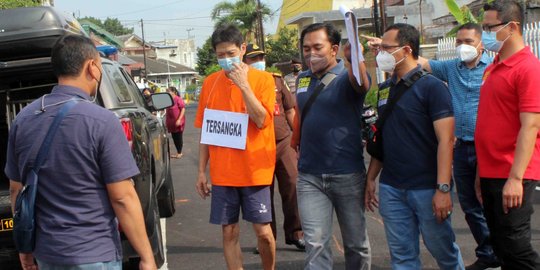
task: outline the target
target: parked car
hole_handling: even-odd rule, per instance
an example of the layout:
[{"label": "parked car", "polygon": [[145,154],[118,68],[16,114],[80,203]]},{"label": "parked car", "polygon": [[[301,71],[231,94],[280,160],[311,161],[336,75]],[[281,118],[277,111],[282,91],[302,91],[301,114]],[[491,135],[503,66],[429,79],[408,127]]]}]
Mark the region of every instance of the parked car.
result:
[{"label": "parked car", "polygon": [[[96,103],[115,113],[131,146],[134,157],[141,173],[133,179],[143,209],[146,227],[158,266],[162,265],[165,258],[160,217],[171,217],[175,211],[175,202],[173,182],[171,176],[169,146],[165,128],[152,111],[160,110],[172,106],[172,97],[166,93],[159,93],[152,96],[153,107],[149,106],[133,80],[118,63],[102,58],[103,76]],[[51,7],[35,7],[4,10],[0,10],[0,139],[0,168],[4,169],[8,134],[11,123],[21,109],[34,100],[51,91],[56,82],[50,62],[50,54],[53,44],[60,36],[68,34],[86,35],[76,20],[59,12]],[[14,248],[11,231],[13,227],[9,202],[9,179],[1,172],[0,182],[0,251]],[[137,255],[123,234],[121,235],[125,261],[137,262]]]}]

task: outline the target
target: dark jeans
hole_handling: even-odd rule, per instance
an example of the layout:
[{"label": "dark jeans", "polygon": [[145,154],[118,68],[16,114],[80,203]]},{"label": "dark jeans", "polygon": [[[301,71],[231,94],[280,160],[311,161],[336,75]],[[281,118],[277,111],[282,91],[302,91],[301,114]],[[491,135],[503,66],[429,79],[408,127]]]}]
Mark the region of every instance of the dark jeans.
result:
[{"label": "dark jeans", "polygon": [[536,181],[523,180],[523,200],[521,208],[513,208],[509,210],[508,214],[504,214],[502,203],[502,191],[507,179],[497,179],[481,178],[481,184],[482,196],[486,220],[491,233],[491,240],[495,253],[502,264],[501,270],[540,270],[540,259],[537,252],[533,248],[531,244],[531,216],[534,211],[533,206],[533,197],[537,183]]},{"label": "dark jeans", "polygon": [[171,133],[171,136],[173,140],[175,146],[178,154],[180,154],[182,153],[183,143],[183,132],[179,132],[175,133]]},{"label": "dark jeans", "polygon": [[476,196],[475,189],[475,181],[477,165],[477,158],[474,143],[458,140],[454,149],[453,172],[454,180],[457,188],[458,198],[462,209],[465,214],[466,221],[475,240],[478,245],[475,251],[476,257],[480,260],[490,263],[495,262],[497,259],[495,255],[489,239],[489,230],[484,215],[483,208]]},{"label": "dark jeans", "polygon": [[284,217],[283,227],[285,234],[285,241],[290,241],[295,240],[294,233],[302,230],[299,216],[296,191],[296,186],[298,173],[297,170],[297,162],[296,153],[292,147],[290,146],[291,136],[289,136],[284,139],[276,142],[276,162],[274,174],[275,175],[275,179],[272,184],[271,190],[272,206],[272,221],[271,225],[273,232],[275,238],[276,235],[275,211],[273,197],[274,199],[274,185],[277,179],[279,186],[279,191],[282,202],[282,209]]}]

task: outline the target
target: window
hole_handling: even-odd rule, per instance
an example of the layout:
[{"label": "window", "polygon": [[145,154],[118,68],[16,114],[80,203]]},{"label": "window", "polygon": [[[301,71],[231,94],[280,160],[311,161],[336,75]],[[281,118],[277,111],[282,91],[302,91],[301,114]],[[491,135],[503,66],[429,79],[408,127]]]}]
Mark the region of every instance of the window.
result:
[{"label": "window", "polygon": [[132,103],[133,101],[128,89],[126,81],[121,72],[112,65],[107,64],[103,65],[103,69],[107,74],[108,77],[112,84],[113,89],[119,102],[124,103]]}]

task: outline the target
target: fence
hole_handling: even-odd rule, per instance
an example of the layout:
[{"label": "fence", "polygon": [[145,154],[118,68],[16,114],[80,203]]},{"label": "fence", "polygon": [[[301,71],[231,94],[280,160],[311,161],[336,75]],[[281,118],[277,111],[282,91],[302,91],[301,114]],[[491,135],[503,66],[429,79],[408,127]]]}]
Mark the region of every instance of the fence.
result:
[{"label": "fence", "polygon": [[[540,59],[540,22],[533,22],[525,25],[524,30],[523,37],[526,45],[530,47],[533,53]],[[442,38],[438,40],[437,48],[436,59],[441,60],[448,60],[456,58],[457,56],[455,49],[455,38]],[[494,58],[495,53],[487,51],[488,55]]]}]

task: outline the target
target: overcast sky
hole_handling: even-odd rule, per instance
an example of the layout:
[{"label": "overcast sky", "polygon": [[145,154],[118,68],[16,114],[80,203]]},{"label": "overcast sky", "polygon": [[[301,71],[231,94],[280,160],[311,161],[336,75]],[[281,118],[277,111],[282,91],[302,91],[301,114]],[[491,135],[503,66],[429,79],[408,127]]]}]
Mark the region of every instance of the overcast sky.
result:
[{"label": "overcast sky", "polygon": [[[141,35],[140,19],[144,20],[145,39],[148,41],[157,41],[165,38],[175,38],[184,39],[188,37],[188,29],[194,29],[190,31],[190,36],[194,37],[198,47],[202,45],[207,38],[212,34],[214,24],[210,18],[210,12],[215,5],[224,0],[179,0],[175,1],[167,0],[95,0],[91,1],[83,0],[54,0],[55,7],[63,11],[74,14],[78,17],[90,16],[99,18],[103,20],[108,17],[117,18],[126,26],[134,28],[134,34]],[[279,10],[270,21],[265,23],[265,33],[275,33],[279,17]],[[268,5],[272,11],[278,10],[282,4],[282,0],[261,0],[261,3]],[[233,2],[236,0],[227,0]]]}]

